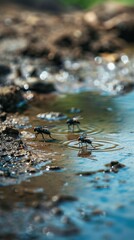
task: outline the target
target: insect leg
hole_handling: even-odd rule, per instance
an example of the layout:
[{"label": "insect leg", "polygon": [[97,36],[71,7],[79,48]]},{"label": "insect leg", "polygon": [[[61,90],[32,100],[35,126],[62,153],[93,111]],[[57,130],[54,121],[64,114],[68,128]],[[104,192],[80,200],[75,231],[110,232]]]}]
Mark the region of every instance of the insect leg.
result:
[{"label": "insect leg", "polygon": [[43,133],[41,133],[43,139],[45,142],[45,139]]},{"label": "insect leg", "polygon": [[54,140],[55,140],[51,135],[50,133],[49,136],[49,137]]},{"label": "insect leg", "polygon": [[70,124],[68,124],[68,131],[70,131]]},{"label": "insect leg", "polygon": [[95,147],[91,144],[93,143],[89,144],[95,149]]},{"label": "insect leg", "polygon": [[35,137],[36,139],[39,133],[35,133]]},{"label": "insect leg", "polygon": [[77,127],[79,131],[81,130],[79,126],[79,124],[77,124]]}]

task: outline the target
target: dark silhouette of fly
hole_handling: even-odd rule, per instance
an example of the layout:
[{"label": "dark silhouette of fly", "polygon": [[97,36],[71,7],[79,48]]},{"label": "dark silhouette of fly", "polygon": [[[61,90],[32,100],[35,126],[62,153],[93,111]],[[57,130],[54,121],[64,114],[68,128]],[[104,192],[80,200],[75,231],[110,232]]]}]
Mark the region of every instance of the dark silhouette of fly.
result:
[{"label": "dark silhouette of fly", "polygon": [[41,134],[44,141],[45,141],[44,134],[49,136],[50,138],[54,140],[54,139],[51,135],[51,133],[48,128],[40,126],[36,126],[38,127],[34,127],[34,130],[36,138],[37,138],[38,135]]},{"label": "dark silhouette of fly", "polygon": [[79,131],[80,129],[79,124],[80,126],[80,120],[79,122],[78,118],[74,117],[69,119],[66,121],[66,122],[68,126],[68,131],[70,131],[70,130],[74,132],[74,128],[76,125]]},{"label": "dark silhouette of fly", "polygon": [[92,145],[92,141],[88,138],[87,139],[86,134],[81,135],[78,139],[79,145],[79,147],[83,147],[83,145],[85,145],[87,149],[88,145],[90,145],[94,148],[96,148]]}]

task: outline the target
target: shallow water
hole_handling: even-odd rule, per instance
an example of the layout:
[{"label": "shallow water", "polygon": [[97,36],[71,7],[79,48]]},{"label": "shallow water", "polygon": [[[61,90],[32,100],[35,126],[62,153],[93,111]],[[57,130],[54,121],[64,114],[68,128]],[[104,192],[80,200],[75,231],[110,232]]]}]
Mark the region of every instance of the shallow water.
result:
[{"label": "shallow water", "polygon": [[[25,116],[30,118],[25,129],[21,129],[23,134],[22,137],[32,151],[43,155],[44,160],[36,166],[38,171],[29,175],[23,175],[16,179],[10,180],[10,185],[1,187],[0,192],[1,206],[2,206],[0,222],[1,232],[1,239],[19,239],[37,239],[41,240],[48,239],[82,239],[86,240],[91,239],[108,240],[115,239],[133,239],[134,235],[134,217],[133,213],[134,195],[134,172],[133,157],[134,149],[133,145],[134,137],[134,109],[133,105],[134,97],[134,92],[119,97],[107,96],[104,94],[87,92],[85,93],[70,95],[62,95],[51,100],[31,103],[31,107],[25,112]],[[64,114],[68,117],[79,116],[80,122],[80,130],[75,126],[75,132],[68,131],[66,119],[51,121],[40,119],[36,116],[41,113],[51,112],[52,111],[59,112]],[[33,129],[35,125],[44,125],[49,127],[54,140],[48,138],[45,143],[40,135],[36,140]],[[59,202],[58,207],[62,210],[62,214],[54,214],[54,205],[47,207],[55,202],[54,195],[62,195],[76,197],[78,198]],[[85,147],[79,149],[78,137],[85,132],[95,148],[89,145],[87,150]],[[113,161],[117,161],[126,166],[119,168],[116,173],[112,171],[107,172],[108,167],[105,165]],[[79,109],[78,113],[71,113],[71,107]],[[51,168],[51,166],[56,166],[59,168]]]}]

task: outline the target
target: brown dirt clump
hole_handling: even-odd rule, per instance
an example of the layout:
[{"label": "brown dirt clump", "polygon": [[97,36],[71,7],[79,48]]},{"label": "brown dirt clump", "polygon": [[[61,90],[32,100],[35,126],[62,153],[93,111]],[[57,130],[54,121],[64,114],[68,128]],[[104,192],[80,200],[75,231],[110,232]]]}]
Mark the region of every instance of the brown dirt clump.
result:
[{"label": "brown dirt clump", "polygon": [[21,103],[24,102],[24,99],[21,91],[18,87],[14,86],[5,86],[0,88],[0,103],[1,111],[12,112],[16,111]]},{"label": "brown dirt clump", "polygon": [[62,57],[74,57],[88,56],[91,54],[95,55],[106,52],[114,52],[123,48],[126,43],[134,42],[134,21],[133,19],[134,7],[126,7],[115,4],[105,4],[105,5],[97,7],[89,11],[77,11],[55,14],[50,14],[46,12],[41,12],[31,11],[24,9],[20,9],[20,7],[14,7],[10,6],[0,10],[0,20],[1,24],[0,29],[0,47],[3,54],[15,54],[14,57],[17,56],[36,58],[44,58],[48,61],[58,65],[58,66],[62,64]]}]

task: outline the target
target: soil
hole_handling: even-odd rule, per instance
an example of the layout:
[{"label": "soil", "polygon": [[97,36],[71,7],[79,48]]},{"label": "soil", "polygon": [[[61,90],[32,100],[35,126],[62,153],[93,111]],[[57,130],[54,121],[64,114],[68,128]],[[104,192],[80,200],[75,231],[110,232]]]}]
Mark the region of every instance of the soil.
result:
[{"label": "soil", "polygon": [[[75,60],[82,59],[87,59],[88,62],[91,57],[99,56],[103,56],[106,61],[111,61],[116,63],[120,61],[120,54],[124,49],[134,43],[134,21],[133,17],[134,7],[129,7],[111,3],[99,6],[88,11],[84,11],[58,12],[53,13],[31,10],[15,5],[2,5],[0,11],[0,47],[1,51],[0,62],[0,86],[15,85],[25,91],[30,90],[41,93],[48,93],[57,91],[55,84],[57,77],[52,74],[56,73],[61,74],[61,77],[64,77],[65,65],[65,59],[70,59]],[[126,86],[123,82],[124,87],[127,91],[134,87],[132,81],[128,83],[126,79]],[[5,105],[1,107],[5,111],[13,111],[9,107]],[[82,83],[83,77],[79,76],[77,85]],[[5,101],[3,98],[1,102]],[[76,75],[79,75],[76,71]],[[2,97],[0,92],[0,98]]]},{"label": "soil", "polygon": [[56,14],[52,13],[31,11],[24,8],[13,6],[6,7],[1,8],[0,20],[1,24],[0,31],[0,44],[3,55],[7,53],[14,54],[14,60],[16,56],[36,58],[45,58],[45,60],[58,65],[59,67],[62,63],[62,57],[77,57],[89,56],[90,54],[97,55],[106,52],[111,53],[123,49],[126,43],[132,43],[134,40],[134,22],[133,17],[134,7],[126,7],[115,4],[106,4],[85,12],[81,11],[76,11]]}]

